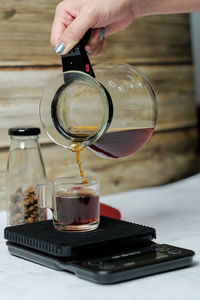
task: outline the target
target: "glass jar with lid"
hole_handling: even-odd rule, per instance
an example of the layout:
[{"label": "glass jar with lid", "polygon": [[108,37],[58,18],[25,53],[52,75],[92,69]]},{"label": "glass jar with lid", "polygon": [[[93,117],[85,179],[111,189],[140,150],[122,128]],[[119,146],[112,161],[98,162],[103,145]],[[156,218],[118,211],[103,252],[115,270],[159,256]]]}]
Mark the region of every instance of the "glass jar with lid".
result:
[{"label": "glass jar with lid", "polygon": [[46,209],[42,208],[38,208],[38,201],[35,188],[37,184],[41,184],[46,183],[46,178],[44,165],[38,141],[38,137],[41,129],[33,127],[24,127],[22,128],[10,128],[8,132],[11,139],[11,143],[7,165],[6,178],[7,221],[8,225],[15,225],[27,223],[31,223],[47,219]]}]

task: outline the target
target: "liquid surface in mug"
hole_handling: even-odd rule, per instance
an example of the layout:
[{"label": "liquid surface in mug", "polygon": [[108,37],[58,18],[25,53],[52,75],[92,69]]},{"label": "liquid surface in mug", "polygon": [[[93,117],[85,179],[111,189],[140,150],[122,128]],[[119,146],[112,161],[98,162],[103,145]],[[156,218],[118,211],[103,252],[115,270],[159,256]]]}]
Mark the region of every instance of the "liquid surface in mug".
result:
[{"label": "liquid surface in mug", "polygon": [[151,136],[153,132],[154,128],[129,128],[125,129],[113,129],[105,133],[93,144],[88,147],[90,149],[96,154],[102,157],[113,158],[119,158],[127,156],[137,151],[148,141]]},{"label": "liquid surface in mug", "polygon": [[57,217],[54,221],[64,225],[81,225],[91,223],[97,221],[99,217],[99,196],[90,189],[84,189],[77,187],[78,188],[73,188],[73,192],[70,193],[58,192],[56,196],[56,203]]}]

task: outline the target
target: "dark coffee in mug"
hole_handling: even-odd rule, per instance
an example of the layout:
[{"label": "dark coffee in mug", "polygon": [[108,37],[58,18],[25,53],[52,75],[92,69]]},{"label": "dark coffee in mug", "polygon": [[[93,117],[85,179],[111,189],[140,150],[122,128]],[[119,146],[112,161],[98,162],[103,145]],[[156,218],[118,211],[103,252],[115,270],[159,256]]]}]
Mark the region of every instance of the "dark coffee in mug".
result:
[{"label": "dark coffee in mug", "polygon": [[[56,208],[57,213],[54,212],[54,222],[58,224],[67,225],[82,225],[90,223],[97,222],[99,218],[99,196],[91,189],[87,188],[73,187],[70,192],[59,191],[56,195]],[[56,214],[57,216],[55,220]]]}]

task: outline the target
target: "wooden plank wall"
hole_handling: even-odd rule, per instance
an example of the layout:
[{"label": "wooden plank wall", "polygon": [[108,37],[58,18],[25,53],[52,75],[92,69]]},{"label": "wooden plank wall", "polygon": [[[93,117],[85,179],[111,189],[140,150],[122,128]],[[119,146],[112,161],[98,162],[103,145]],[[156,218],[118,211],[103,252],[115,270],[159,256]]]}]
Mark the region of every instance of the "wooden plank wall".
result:
[{"label": "wooden plank wall", "polygon": [[[102,54],[91,60],[95,64],[99,62],[126,62],[134,65],[146,75],[152,83],[157,96],[159,112],[156,131],[152,138],[144,148],[134,155],[120,160],[106,160],[98,157],[86,150],[82,155],[82,160],[87,174],[93,174],[101,179],[102,194],[113,193],[134,188],[163,184],[191,175],[198,171],[196,148],[197,142],[197,130],[196,109],[194,97],[192,62],[191,58],[189,16],[185,14],[180,15],[156,16],[147,17],[137,20],[125,31],[107,38]],[[60,59],[53,51],[49,44],[50,31],[56,5],[59,0],[26,0],[2,0],[0,8],[0,129],[1,136],[0,143],[0,208],[5,207],[5,170],[10,142],[7,133],[8,128],[15,126],[32,125],[40,126],[38,107],[43,88],[51,78],[60,72]],[[73,154],[53,144],[43,132],[40,139],[42,152],[46,167],[48,180],[56,177],[74,175],[79,174]]]}]

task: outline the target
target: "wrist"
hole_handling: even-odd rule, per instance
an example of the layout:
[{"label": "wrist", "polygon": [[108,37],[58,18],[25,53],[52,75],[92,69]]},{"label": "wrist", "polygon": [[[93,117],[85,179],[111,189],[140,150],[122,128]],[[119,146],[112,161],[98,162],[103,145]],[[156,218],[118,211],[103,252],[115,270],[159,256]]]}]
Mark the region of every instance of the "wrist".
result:
[{"label": "wrist", "polygon": [[199,0],[189,0],[191,1],[185,0],[155,0],[132,0],[132,7],[135,19],[136,18],[151,15],[166,14],[183,13],[197,11],[200,9],[200,5]]},{"label": "wrist", "polygon": [[137,18],[138,18],[149,15],[151,14],[152,6],[152,2],[155,2],[152,0],[153,1],[145,0],[132,0],[132,8],[134,15],[135,20]]},{"label": "wrist", "polygon": [[167,8],[171,6],[171,1],[173,4],[174,0],[167,0],[169,1],[163,0],[132,0],[133,9],[135,18],[139,18],[145,16],[160,14],[167,13]]}]

